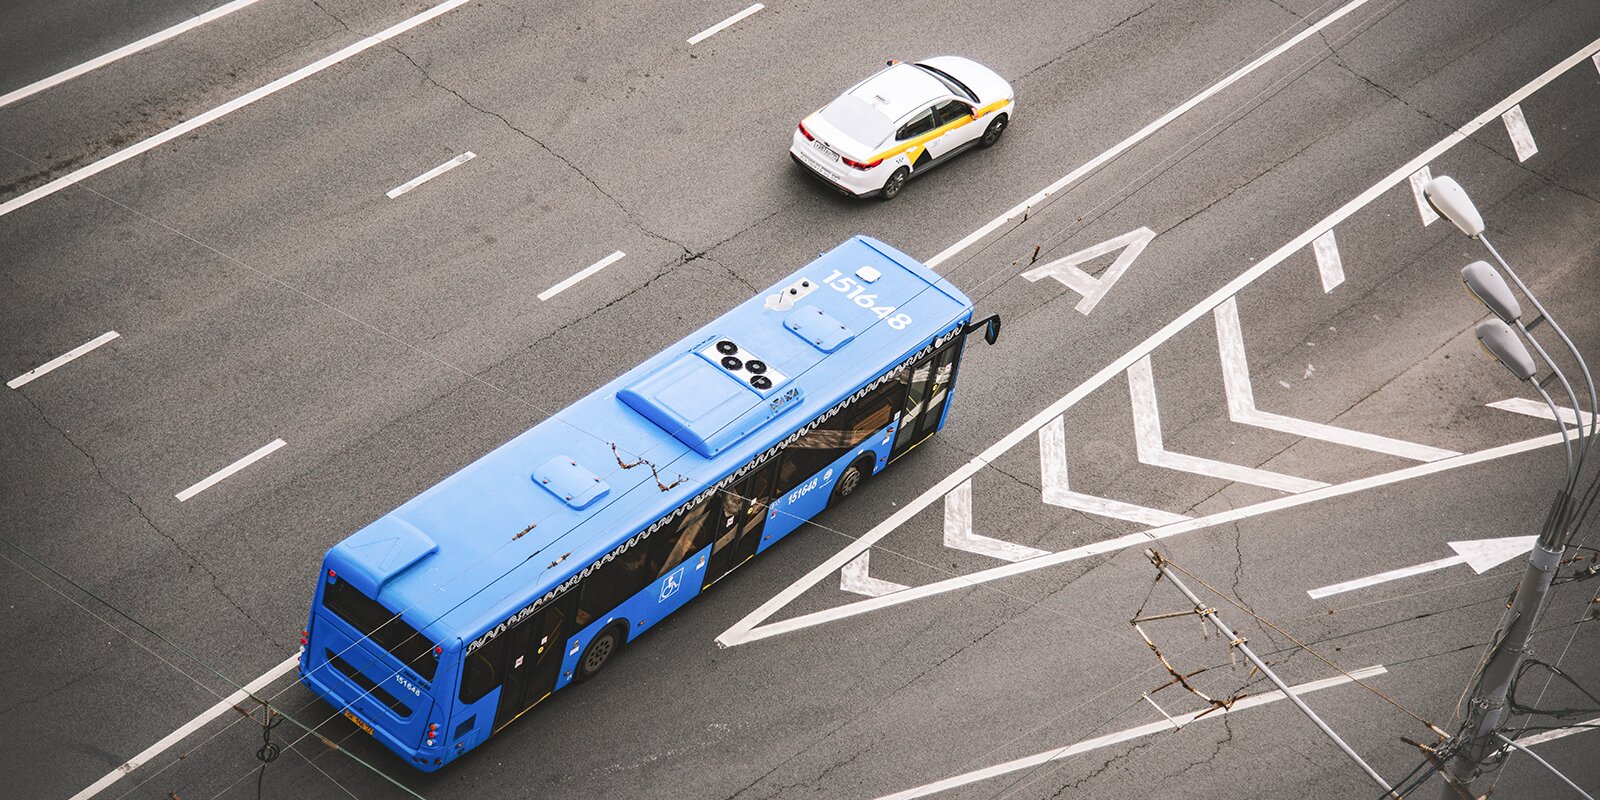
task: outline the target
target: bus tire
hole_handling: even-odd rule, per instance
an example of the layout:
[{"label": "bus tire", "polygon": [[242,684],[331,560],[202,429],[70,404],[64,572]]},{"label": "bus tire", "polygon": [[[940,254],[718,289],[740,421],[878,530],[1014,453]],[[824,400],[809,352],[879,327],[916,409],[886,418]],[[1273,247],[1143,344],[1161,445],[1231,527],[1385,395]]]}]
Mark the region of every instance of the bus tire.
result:
[{"label": "bus tire", "polygon": [[869,453],[854,462],[841,473],[836,482],[829,505],[835,504],[857,491],[860,487],[870,477],[874,456]]},{"label": "bus tire", "polygon": [[579,659],[576,672],[576,682],[588,681],[600,672],[623,643],[626,629],[626,623],[618,623],[605,628],[588,643]]}]

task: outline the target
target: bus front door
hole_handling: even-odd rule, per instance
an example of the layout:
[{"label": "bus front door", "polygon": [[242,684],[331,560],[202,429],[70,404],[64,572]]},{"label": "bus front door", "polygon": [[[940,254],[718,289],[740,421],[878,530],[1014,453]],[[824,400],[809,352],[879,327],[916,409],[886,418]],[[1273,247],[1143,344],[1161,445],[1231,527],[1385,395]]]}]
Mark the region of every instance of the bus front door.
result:
[{"label": "bus front door", "polygon": [[548,696],[553,690],[561,667],[565,642],[574,629],[573,620],[578,592],[569,591],[542,610],[537,615],[512,629],[512,640],[507,650],[508,662],[505,666],[505,677],[495,720],[496,730]]},{"label": "bus front door", "polygon": [[778,460],[774,459],[742,480],[730,486],[712,501],[719,504],[720,512],[714,523],[718,528],[705,581],[708,586],[757,553],[769,506],[773,500],[773,488]]}]

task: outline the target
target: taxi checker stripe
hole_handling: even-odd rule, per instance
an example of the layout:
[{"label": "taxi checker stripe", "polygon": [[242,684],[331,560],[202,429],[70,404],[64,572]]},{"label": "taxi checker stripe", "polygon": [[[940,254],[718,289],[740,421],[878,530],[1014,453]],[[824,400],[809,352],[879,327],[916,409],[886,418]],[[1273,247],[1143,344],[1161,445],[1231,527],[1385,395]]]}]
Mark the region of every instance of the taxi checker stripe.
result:
[{"label": "taxi checker stripe", "polygon": [[1012,101],[1008,99],[994,102],[980,108],[977,116],[968,116],[937,128],[927,133],[920,135],[881,152],[867,161],[884,160],[914,149],[919,148],[928,142],[951,131],[977,120],[986,115],[1009,105]]}]

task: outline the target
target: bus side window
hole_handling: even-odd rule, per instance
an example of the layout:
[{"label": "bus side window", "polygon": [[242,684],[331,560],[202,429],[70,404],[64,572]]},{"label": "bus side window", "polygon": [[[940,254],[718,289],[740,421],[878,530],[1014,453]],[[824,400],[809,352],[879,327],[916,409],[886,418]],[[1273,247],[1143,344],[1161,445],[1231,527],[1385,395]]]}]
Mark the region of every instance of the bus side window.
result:
[{"label": "bus side window", "polygon": [[580,588],[579,607],[576,619],[579,628],[606,614],[646,585],[647,556],[648,544],[633,547],[585,579]]},{"label": "bus side window", "polygon": [[673,524],[666,526],[651,536],[649,545],[650,557],[646,573],[652,581],[664,575],[685,560],[688,556],[711,542],[714,531],[711,511],[717,500],[713,498],[701,502]]},{"label": "bus side window", "polygon": [[462,703],[467,704],[476,702],[501,684],[506,657],[506,646],[511,637],[503,634],[463,658],[463,675],[459,696]]},{"label": "bus side window", "polygon": [[776,496],[785,494],[858,445],[874,432],[888,425],[894,409],[899,406],[909,375],[903,372],[885,381],[875,390],[799,439],[787,449],[778,477]]}]

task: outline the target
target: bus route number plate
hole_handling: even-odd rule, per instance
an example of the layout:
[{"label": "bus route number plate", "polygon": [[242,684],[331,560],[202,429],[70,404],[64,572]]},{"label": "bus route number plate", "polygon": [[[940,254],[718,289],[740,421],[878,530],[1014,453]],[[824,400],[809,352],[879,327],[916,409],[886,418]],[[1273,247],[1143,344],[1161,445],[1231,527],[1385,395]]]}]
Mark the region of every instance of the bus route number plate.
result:
[{"label": "bus route number plate", "polygon": [[360,719],[352,712],[347,710],[342,714],[353,723],[361,730],[370,736],[374,734],[374,728]]}]

